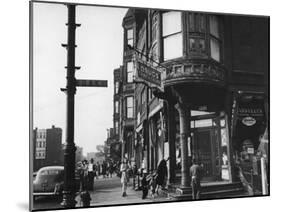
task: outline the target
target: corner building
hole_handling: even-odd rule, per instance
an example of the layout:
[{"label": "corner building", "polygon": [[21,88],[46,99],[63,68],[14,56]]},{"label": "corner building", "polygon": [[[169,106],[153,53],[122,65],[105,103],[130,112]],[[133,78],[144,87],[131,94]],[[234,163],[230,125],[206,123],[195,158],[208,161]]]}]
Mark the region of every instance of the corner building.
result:
[{"label": "corner building", "polygon": [[[251,153],[245,153],[255,155],[259,146],[259,138],[265,131],[268,125],[268,50],[269,18],[265,17],[213,14],[198,12],[137,9],[130,8],[123,20],[124,36],[123,78],[122,84],[123,116],[120,120],[120,136],[123,140],[123,156],[135,162],[139,166],[151,171],[155,170],[160,159],[171,157],[168,163],[169,172],[168,177],[169,183],[176,183],[178,180],[181,187],[188,187],[190,184],[189,169],[193,157],[203,162],[204,172],[203,182],[217,182],[224,181],[233,182],[237,180],[234,170],[236,161],[240,160],[245,148],[252,148]],[[163,82],[164,92],[153,89],[154,85],[149,83],[137,83],[133,79],[138,81],[135,58],[165,72]],[[128,105],[133,107],[131,117],[128,113]],[[127,46],[132,46],[138,53]],[[128,96],[133,102],[128,101]]]}]

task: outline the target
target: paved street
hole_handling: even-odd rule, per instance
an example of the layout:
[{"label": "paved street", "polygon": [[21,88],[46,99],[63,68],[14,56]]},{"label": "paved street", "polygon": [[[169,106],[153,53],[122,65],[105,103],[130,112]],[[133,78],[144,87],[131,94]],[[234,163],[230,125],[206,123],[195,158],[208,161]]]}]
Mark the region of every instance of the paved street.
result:
[{"label": "paved street", "polygon": [[[132,178],[129,184],[127,191],[127,197],[122,197],[120,178],[115,176],[111,178],[103,178],[95,179],[94,192],[90,192],[91,198],[91,206],[111,205],[122,204],[144,203],[147,202],[159,202],[170,201],[165,195],[161,194],[153,199],[149,194],[146,200],[141,199],[142,191],[134,191],[132,188]],[[61,198],[49,197],[39,197],[34,203],[34,209],[49,209],[62,208],[60,204],[61,202]],[[82,207],[82,206],[79,194],[76,198],[77,203],[77,207]]]}]

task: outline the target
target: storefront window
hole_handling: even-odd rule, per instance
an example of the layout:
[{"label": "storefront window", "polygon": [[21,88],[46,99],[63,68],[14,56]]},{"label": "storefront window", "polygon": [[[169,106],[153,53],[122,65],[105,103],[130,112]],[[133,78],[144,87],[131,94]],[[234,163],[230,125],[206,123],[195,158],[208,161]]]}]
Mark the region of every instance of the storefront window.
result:
[{"label": "storefront window", "polygon": [[182,44],[182,35],[181,16],[181,12],[165,12],[167,13],[163,13],[162,26],[162,32],[164,47],[163,45],[164,53],[164,61],[176,58],[181,57],[183,53]]}]

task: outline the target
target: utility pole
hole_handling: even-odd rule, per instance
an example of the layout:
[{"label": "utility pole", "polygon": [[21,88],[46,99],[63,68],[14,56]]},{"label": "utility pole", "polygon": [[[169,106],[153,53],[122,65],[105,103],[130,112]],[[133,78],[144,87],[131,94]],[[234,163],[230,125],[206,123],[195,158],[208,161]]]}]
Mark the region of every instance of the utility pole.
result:
[{"label": "utility pole", "polygon": [[67,44],[63,44],[61,45],[67,49],[67,66],[65,67],[67,70],[67,77],[66,75],[67,83],[66,88],[62,88],[61,91],[65,92],[67,96],[67,105],[66,109],[67,113],[66,122],[66,145],[64,153],[64,177],[63,200],[61,205],[67,208],[74,208],[76,204],[75,197],[76,188],[75,175],[75,153],[76,149],[74,141],[74,110],[75,100],[76,86],[85,87],[107,87],[107,80],[76,80],[75,75],[75,70],[81,68],[75,66],[75,50],[76,46],[75,42],[76,38],[75,35],[76,27],[79,27],[81,25],[75,23],[76,13],[76,5],[72,4],[67,4],[68,12],[68,23],[66,24],[68,28]]}]

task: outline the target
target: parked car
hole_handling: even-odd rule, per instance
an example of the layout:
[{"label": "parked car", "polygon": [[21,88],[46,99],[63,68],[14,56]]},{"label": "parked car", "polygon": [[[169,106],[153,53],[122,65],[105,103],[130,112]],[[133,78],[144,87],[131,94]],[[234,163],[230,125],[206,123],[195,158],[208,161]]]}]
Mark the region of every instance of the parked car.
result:
[{"label": "parked car", "polygon": [[62,194],[64,177],[64,167],[62,166],[48,166],[42,168],[38,171],[34,181],[33,182],[33,193],[34,197],[41,196],[47,196],[60,195]]},{"label": "parked car", "polygon": [[[48,166],[42,168],[38,171],[34,181],[33,182],[33,192],[34,198],[40,196],[61,196],[62,194],[64,182],[64,167],[62,166]],[[76,169],[75,172],[75,191],[79,191],[80,186],[79,176]]]}]

